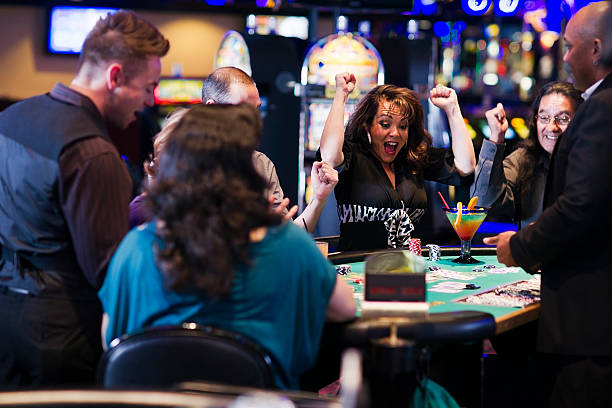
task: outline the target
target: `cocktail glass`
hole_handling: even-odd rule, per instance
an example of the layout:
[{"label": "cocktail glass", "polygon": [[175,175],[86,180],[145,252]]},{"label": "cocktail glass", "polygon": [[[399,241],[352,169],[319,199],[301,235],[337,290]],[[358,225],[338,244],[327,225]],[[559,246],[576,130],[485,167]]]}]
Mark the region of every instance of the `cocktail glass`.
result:
[{"label": "cocktail glass", "polygon": [[461,255],[451,262],[466,264],[475,264],[481,262],[471,257],[471,241],[473,237],[483,221],[486,217],[488,209],[481,207],[475,207],[474,209],[470,210],[463,208],[459,222],[457,222],[458,214],[457,208],[445,208],[446,215],[461,241]]}]

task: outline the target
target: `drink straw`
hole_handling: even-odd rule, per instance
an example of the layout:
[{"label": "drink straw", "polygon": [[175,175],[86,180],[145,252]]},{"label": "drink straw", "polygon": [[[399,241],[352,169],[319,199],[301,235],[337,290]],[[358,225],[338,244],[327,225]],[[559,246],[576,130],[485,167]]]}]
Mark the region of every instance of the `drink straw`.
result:
[{"label": "drink straw", "polygon": [[446,209],[450,209],[450,208],[443,197],[441,193],[441,192],[438,191],[438,194],[444,204],[446,208]]}]

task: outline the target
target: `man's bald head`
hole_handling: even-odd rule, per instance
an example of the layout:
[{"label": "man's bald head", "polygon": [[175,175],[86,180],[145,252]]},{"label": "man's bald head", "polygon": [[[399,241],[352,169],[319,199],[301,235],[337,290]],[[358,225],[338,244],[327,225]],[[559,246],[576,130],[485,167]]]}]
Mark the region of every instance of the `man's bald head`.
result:
[{"label": "man's bald head", "polygon": [[604,17],[609,9],[610,7],[610,1],[600,1],[598,2],[590,3],[579,10],[571,19],[568,23],[568,27],[573,24],[577,33],[585,40],[592,40],[596,38],[602,38],[605,30],[605,24]]},{"label": "man's bald head", "polygon": [[591,3],[581,9],[571,18],[566,27],[564,36],[567,48],[564,57],[564,62],[568,65],[574,79],[576,87],[583,91],[607,75],[610,71],[602,62],[602,50],[605,39],[606,17],[610,8],[610,1],[601,1],[599,2]]},{"label": "man's bald head", "polygon": [[261,104],[255,83],[251,77],[243,71],[234,67],[223,67],[217,69],[210,74],[205,80],[202,87],[202,103],[208,104],[212,103],[233,104],[248,103],[258,108]]}]

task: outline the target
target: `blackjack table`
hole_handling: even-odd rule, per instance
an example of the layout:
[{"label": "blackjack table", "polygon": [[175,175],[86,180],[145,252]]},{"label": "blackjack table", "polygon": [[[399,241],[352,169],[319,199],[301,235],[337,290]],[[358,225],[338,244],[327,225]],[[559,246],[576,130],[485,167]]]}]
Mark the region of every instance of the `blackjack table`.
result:
[{"label": "blackjack table", "polygon": [[365,260],[369,256],[395,250],[357,252],[331,253],[328,258],[334,264],[350,267],[337,268],[348,273],[338,276],[347,281],[353,289],[358,306],[358,319],[344,326],[343,341],[347,344],[358,346],[364,345],[374,338],[388,336],[391,320],[397,325],[399,336],[417,341],[462,340],[485,338],[501,334],[536,320],[539,314],[539,277],[528,273],[520,268],[508,268],[497,261],[495,247],[472,247],[472,256],[480,262],[476,264],[460,264],[452,262],[460,253],[460,247],[440,247],[440,260],[434,261],[428,260],[428,249],[424,248],[421,253],[427,264],[426,283],[426,301],[429,306],[429,313],[423,316],[390,319],[386,318],[366,319],[360,317],[360,306],[363,299],[365,280]]},{"label": "blackjack table", "polygon": [[[313,375],[305,376],[306,383],[332,379],[337,372],[339,357],[346,348],[353,347],[363,351],[366,373],[370,376],[371,388],[376,390],[378,406],[392,406],[406,399],[414,387],[414,370],[434,379],[448,390],[462,406],[482,406],[492,388],[488,383],[492,366],[500,359],[483,358],[488,354],[487,345],[507,344],[526,350],[534,339],[535,327],[539,313],[539,276],[530,274],[519,268],[508,268],[497,261],[495,247],[472,247],[472,255],[479,263],[466,265],[451,262],[461,254],[459,247],[440,247],[440,260],[428,260],[428,248],[423,248],[421,254],[426,262],[426,301],[429,307],[429,312],[403,317],[361,317],[361,305],[364,300],[365,264],[367,257],[396,250],[330,253],[328,257],[339,273],[338,277],[347,281],[352,288],[358,305],[358,317],[352,321],[340,323],[325,323],[318,362]],[[412,346],[395,347],[389,341],[393,332],[402,341],[407,340]],[[397,363],[407,355],[412,359],[401,368]],[[417,361],[426,353],[426,363]],[[427,368],[418,368],[425,363]]]}]

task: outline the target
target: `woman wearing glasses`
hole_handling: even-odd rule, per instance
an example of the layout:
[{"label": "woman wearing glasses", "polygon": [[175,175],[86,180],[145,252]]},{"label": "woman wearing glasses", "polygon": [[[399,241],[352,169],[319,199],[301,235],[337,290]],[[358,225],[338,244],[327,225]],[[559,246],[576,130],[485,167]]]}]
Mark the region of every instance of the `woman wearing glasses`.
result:
[{"label": "woman wearing glasses", "polygon": [[521,228],[536,220],[542,212],[543,198],[550,158],[557,140],[567,129],[576,110],[583,100],[579,91],[570,84],[563,82],[552,82],[545,85],[540,91],[533,104],[533,114],[528,138],[513,152],[504,159],[504,136],[509,124],[501,103],[485,113],[491,132],[490,139],[483,142],[480,152],[474,183],[471,189],[471,195],[479,196],[479,205],[492,208],[489,213],[512,219]]}]

